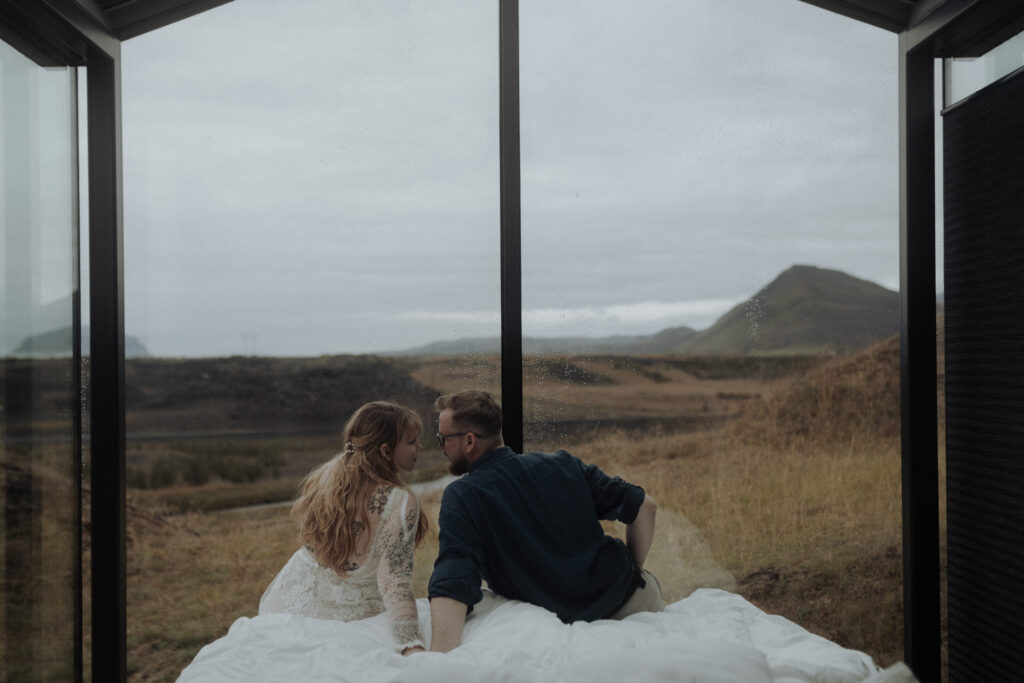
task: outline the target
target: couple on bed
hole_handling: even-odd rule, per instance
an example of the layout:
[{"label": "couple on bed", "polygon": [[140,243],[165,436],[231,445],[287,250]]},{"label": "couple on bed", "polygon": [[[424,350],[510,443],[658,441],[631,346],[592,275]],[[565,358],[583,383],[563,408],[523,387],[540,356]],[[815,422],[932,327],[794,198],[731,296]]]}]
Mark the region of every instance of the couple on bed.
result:
[{"label": "couple on bed", "polygon": [[[535,604],[554,612],[562,621],[617,619],[642,611],[659,611],[665,606],[658,580],[642,567],[653,539],[656,503],[640,488],[586,464],[565,452],[517,454],[503,444],[501,408],[487,392],[465,391],[440,397],[437,439],[454,475],[463,475],[444,490],[439,517],[439,550],[429,585],[432,651],[446,652],[460,645],[466,616],[482,598],[481,579],[498,595]],[[412,471],[420,448],[421,420],[413,410],[391,403],[374,401],[359,408],[345,425],[345,450],[307,475],[292,513],[301,521],[301,547],[268,587],[260,602],[260,614],[282,612],[349,621],[387,612],[397,650],[404,655],[425,651],[411,581],[414,549],[429,529],[415,495],[402,482],[400,473]],[[627,526],[626,543],[605,534],[598,519],[623,521]]]}]

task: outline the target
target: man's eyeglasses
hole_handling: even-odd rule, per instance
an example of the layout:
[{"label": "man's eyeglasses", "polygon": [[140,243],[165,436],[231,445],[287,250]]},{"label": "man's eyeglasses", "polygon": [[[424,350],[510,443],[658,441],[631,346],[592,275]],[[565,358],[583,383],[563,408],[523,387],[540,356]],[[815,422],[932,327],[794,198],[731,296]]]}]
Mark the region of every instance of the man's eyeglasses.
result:
[{"label": "man's eyeglasses", "polygon": [[466,431],[464,432],[446,434],[436,433],[436,438],[440,448],[444,448],[446,438],[452,437],[461,436],[472,433],[480,439],[481,435],[471,431]]}]

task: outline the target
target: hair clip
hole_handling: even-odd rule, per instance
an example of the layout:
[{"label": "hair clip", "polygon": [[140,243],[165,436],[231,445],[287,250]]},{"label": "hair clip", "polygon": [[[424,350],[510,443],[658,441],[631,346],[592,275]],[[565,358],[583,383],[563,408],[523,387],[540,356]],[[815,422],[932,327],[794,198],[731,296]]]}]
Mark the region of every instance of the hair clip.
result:
[{"label": "hair clip", "polygon": [[353,445],[351,441],[345,443],[344,449],[344,453],[348,455],[353,454],[355,450]]}]

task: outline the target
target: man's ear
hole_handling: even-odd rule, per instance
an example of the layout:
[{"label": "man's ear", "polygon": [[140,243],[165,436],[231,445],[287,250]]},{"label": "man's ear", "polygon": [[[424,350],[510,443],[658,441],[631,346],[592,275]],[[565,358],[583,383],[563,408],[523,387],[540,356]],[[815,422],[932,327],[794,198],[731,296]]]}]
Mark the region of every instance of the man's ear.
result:
[{"label": "man's ear", "polygon": [[479,441],[475,433],[471,431],[466,433],[467,445],[467,450],[471,452],[474,450],[475,446]]}]

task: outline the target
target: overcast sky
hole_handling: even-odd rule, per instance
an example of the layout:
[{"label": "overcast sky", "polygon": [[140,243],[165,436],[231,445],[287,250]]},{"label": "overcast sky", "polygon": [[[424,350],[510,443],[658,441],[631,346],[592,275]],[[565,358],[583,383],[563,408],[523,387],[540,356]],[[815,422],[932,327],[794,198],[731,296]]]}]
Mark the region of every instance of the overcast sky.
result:
[{"label": "overcast sky", "polygon": [[[123,44],[123,90],[126,329],[157,355],[313,355],[408,348],[437,339],[499,335],[499,213],[497,1],[459,0],[349,2],[341,0],[237,0]],[[895,35],[793,0],[636,0],[525,0],[520,3],[524,334],[535,337],[645,334],[681,324],[701,329],[796,263],[832,268],[898,289],[897,41]]]}]

